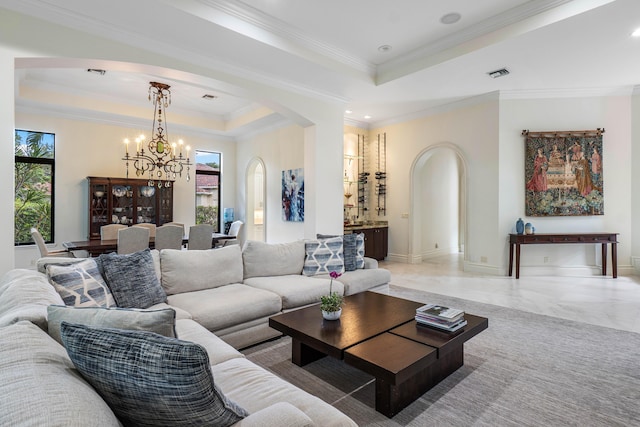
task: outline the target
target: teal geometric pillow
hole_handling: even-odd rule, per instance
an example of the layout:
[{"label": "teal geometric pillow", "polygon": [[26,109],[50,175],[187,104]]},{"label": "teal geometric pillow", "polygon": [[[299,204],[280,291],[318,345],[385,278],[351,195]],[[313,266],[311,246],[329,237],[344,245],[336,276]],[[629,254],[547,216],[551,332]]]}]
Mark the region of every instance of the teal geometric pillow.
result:
[{"label": "teal geometric pillow", "polygon": [[61,327],[62,342],[76,368],[97,391],[125,426],[229,426],[249,415],[246,411],[230,401],[215,387],[206,350],[198,344],[173,338],[169,338],[149,332],[90,327],[62,322]]},{"label": "teal geometric pillow", "polygon": [[356,269],[364,269],[365,265],[364,256],[365,258],[365,238],[364,233],[357,233],[356,236]]},{"label": "teal geometric pillow", "polygon": [[60,295],[66,305],[80,307],[112,307],[116,305],[113,295],[99,271],[96,261],[91,258],[73,264],[63,265],[49,264],[46,268],[49,281]]},{"label": "teal geometric pillow", "polygon": [[328,274],[331,272],[344,273],[345,269],[344,263],[343,242],[342,235],[336,237],[317,240],[309,240],[305,242],[305,259],[303,269],[303,275],[310,276],[321,274]]}]

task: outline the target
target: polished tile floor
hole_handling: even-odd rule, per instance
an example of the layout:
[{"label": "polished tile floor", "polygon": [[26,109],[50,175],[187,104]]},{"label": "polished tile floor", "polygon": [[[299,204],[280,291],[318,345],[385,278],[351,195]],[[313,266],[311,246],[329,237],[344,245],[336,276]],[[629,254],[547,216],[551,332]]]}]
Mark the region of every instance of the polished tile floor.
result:
[{"label": "polished tile floor", "polygon": [[464,272],[462,268],[462,255],[452,254],[429,259],[419,264],[410,264],[388,261],[381,261],[379,266],[390,270],[392,275],[390,284],[486,303],[562,318],[600,325],[627,331],[640,332],[640,276],[619,276],[616,280],[610,277],[594,276],[522,276],[518,279],[502,276],[485,276]]}]

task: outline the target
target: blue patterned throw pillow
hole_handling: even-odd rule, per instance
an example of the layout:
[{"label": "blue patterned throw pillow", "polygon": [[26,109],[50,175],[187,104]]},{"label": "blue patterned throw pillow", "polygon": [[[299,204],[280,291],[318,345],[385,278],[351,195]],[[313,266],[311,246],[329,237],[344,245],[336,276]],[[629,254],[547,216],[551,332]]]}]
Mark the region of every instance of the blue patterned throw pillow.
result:
[{"label": "blue patterned throw pillow", "polygon": [[170,426],[175,427],[198,426],[230,426],[248,415],[246,411],[225,397],[214,383],[206,350],[197,344],[148,332],[90,327],[62,322],[61,327],[62,341],[75,367],[98,392],[125,426]]},{"label": "blue patterned throw pillow", "polygon": [[364,233],[357,233],[356,236],[356,269],[364,269],[365,265],[365,259],[364,261],[365,253],[365,238]]},{"label": "blue patterned throw pillow", "polygon": [[99,271],[96,261],[92,257],[75,263],[63,265],[49,264],[46,268],[49,281],[60,295],[66,305],[80,307],[112,307],[116,305],[113,295]]},{"label": "blue patterned throw pillow", "polygon": [[128,308],[146,308],[159,303],[165,302],[167,298],[166,294],[159,281],[155,271],[153,258],[149,249],[129,254],[122,254],[112,253],[104,254],[99,257],[104,273],[105,280],[113,295],[118,306]]},{"label": "blue patterned throw pillow", "polygon": [[336,237],[317,240],[310,240],[305,242],[305,260],[303,270],[303,275],[310,276],[321,274],[328,274],[332,272],[345,273],[344,265],[343,242],[342,235]]}]

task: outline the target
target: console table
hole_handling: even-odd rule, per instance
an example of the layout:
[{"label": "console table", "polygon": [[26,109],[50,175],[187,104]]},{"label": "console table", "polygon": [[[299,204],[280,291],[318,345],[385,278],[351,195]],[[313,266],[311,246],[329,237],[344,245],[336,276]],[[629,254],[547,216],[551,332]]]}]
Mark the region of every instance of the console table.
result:
[{"label": "console table", "polygon": [[519,279],[520,261],[520,246],[526,244],[568,244],[572,243],[583,244],[602,244],[602,276],[606,275],[607,259],[607,244],[611,244],[612,268],[613,278],[617,278],[617,237],[618,233],[602,233],[574,233],[552,234],[510,234],[509,263],[509,276],[512,276],[514,256],[513,255],[515,249],[516,279]]}]

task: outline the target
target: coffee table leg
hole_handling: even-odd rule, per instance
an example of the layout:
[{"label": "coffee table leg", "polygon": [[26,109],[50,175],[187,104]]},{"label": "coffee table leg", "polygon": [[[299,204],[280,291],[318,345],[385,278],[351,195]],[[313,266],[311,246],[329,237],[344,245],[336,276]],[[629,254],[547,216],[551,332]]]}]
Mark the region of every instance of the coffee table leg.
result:
[{"label": "coffee table leg", "polygon": [[463,365],[463,346],[460,347],[441,358],[426,368],[404,382],[399,384],[394,385],[381,379],[376,379],[375,388],[376,400],[375,407],[377,411],[390,418],[394,416],[425,393]]},{"label": "coffee table leg", "polygon": [[320,359],[327,355],[314,349],[306,345],[300,341],[296,339],[292,339],[292,362],[299,366],[303,366],[307,364]]}]

